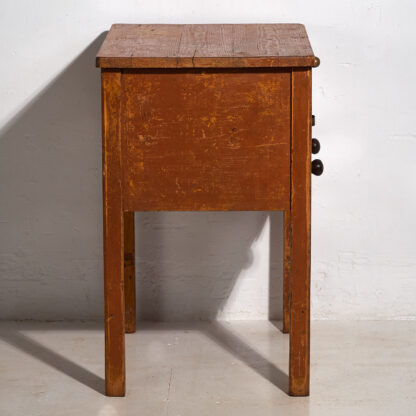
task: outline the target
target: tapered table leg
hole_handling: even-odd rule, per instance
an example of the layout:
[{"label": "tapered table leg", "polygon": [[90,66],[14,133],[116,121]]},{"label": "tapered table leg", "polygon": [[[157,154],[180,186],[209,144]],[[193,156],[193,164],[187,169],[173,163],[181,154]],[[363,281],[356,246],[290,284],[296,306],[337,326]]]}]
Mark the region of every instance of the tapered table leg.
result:
[{"label": "tapered table leg", "polygon": [[121,148],[120,125],[120,110],[121,76],[120,71],[108,70],[102,70],[103,144],[103,199],[104,211],[103,215],[104,227],[104,253],[105,321],[105,389],[107,396],[125,396],[125,342],[124,335],[125,327],[124,318],[125,314],[124,295],[124,225],[122,196]]},{"label": "tapered table leg", "polygon": [[310,344],[310,229],[311,212],[310,208],[311,182],[311,69],[292,69],[292,143],[291,196],[292,248],[290,324],[290,357],[289,380],[289,394],[295,396],[309,396]]},{"label": "tapered table leg", "polygon": [[136,304],[135,281],[135,241],[134,212],[125,212],[124,215],[124,281],[125,303],[125,333],[134,333],[136,330]]}]

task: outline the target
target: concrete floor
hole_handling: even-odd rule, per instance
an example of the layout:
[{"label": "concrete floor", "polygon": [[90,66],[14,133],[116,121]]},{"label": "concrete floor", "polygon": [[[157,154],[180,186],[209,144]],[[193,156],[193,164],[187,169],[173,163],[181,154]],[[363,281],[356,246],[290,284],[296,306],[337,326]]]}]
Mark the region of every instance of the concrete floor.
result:
[{"label": "concrete floor", "polygon": [[105,416],[128,415],[182,415],[239,415],[331,416],[344,415],[416,415],[416,321],[367,321],[343,323],[339,322],[320,321],[312,323],[311,394],[310,398],[294,398],[287,396],[288,336],[281,333],[278,324],[260,321],[226,323],[140,324],[138,333],[126,336],[127,360],[127,398],[108,398],[103,395],[104,356],[102,324],[88,322],[64,323],[6,322],[0,324],[0,416],[72,415]]}]

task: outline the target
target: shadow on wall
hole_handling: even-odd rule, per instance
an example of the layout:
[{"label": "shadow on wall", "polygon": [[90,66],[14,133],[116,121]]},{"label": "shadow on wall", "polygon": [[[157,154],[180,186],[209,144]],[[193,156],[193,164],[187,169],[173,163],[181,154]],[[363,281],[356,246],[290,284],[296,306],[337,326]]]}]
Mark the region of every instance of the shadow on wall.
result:
[{"label": "shadow on wall", "polygon": [[[103,314],[101,154],[101,115],[99,70],[94,67],[95,56],[105,36],[103,32],[83,53],[1,131],[0,178],[0,312],[3,319],[68,319],[101,318]],[[269,215],[270,221],[270,262],[269,319],[280,319],[282,315],[283,225],[283,213],[247,212],[210,212],[206,213],[136,213],[137,298],[139,318],[155,320],[176,319],[180,320],[193,319],[208,320],[216,318],[235,288],[239,275],[253,263],[251,247],[262,231]],[[250,275],[251,281],[242,290],[255,290],[257,277]],[[244,299],[254,296],[247,310],[256,309],[256,293],[248,293]]]},{"label": "shadow on wall", "polygon": [[0,132],[1,149],[0,160],[0,243],[1,263],[0,311],[3,318],[28,319],[60,319],[90,316],[102,311],[102,287],[99,275],[102,269],[101,182],[101,162],[100,85],[99,72],[94,66],[94,57],[105,36],[105,32],[95,40]]},{"label": "shadow on wall", "polygon": [[[214,320],[218,318],[267,318],[267,306],[269,319],[280,320],[282,316],[283,266],[283,215],[279,212],[176,212],[172,213],[160,212],[146,213],[142,212],[135,215],[136,227],[136,281],[138,318],[145,320]],[[270,220],[270,262],[267,270],[258,265],[253,265],[254,254],[251,248],[267,225],[268,216]],[[227,306],[234,289],[237,291],[237,301]],[[252,269],[245,274],[247,268]]]}]

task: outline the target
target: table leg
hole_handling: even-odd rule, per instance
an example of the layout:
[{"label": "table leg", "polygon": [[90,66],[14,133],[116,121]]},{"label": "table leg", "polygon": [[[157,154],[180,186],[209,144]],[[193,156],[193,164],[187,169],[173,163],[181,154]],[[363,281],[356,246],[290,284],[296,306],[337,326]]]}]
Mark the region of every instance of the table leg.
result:
[{"label": "table leg", "polygon": [[124,221],[122,197],[121,145],[120,128],[120,111],[121,75],[119,71],[111,70],[102,70],[102,77],[103,143],[103,164],[104,248],[105,326],[105,377],[106,395],[111,396],[125,396],[125,341],[124,334],[125,326],[124,319],[125,315],[124,294]]},{"label": "table leg", "polygon": [[288,335],[290,326],[290,294],[292,266],[292,226],[291,219],[290,210],[286,210],[284,216],[285,214],[284,225],[284,256],[283,279],[283,333]]},{"label": "table leg", "polygon": [[310,344],[310,225],[311,163],[311,69],[292,69],[292,143],[291,194],[292,246],[291,300],[290,311],[290,357],[289,380],[289,394],[295,396],[309,396]]},{"label": "table leg", "polygon": [[290,323],[290,301],[291,279],[291,248],[292,243],[291,234],[291,219],[290,210],[286,210],[284,213],[284,264],[283,287],[283,333],[289,333]]},{"label": "table leg", "polygon": [[125,212],[124,215],[124,282],[125,304],[125,333],[134,333],[136,330],[136,304],[135,281],[135,241],[134,212]]}]

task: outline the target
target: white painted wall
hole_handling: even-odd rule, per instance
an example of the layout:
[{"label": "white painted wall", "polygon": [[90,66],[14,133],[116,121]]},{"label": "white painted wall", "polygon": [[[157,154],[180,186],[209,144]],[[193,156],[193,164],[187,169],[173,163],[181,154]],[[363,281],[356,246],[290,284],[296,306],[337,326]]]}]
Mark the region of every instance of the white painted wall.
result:
[{"label": "white painted wall", "polygon": [[[313,180],[312,304],[314,318],[416,318],[416,265],[415,232],[416,193],[415,178],[416,135],[415,26],[416,3],[406,0],[395,2],[387,0],[293,1],[270,0],[190,1],[60,1],[48,0],[28,1],[2,0],[0,18],[0,317],[48,319],[102,317],[103,305],[99,70],[94,68],[94,56],[112,22],[131,23],[299,22],[306,24],[315,53],[322,59],[321,67],[314,71],[313,106],[318,121],[313,134],[321,140],[325,174]],[[269,313],[278,318],[281,306],[282,214],[248,213],[152,213],[136,215],[139,316],[152,319],[266,318]]]}]

